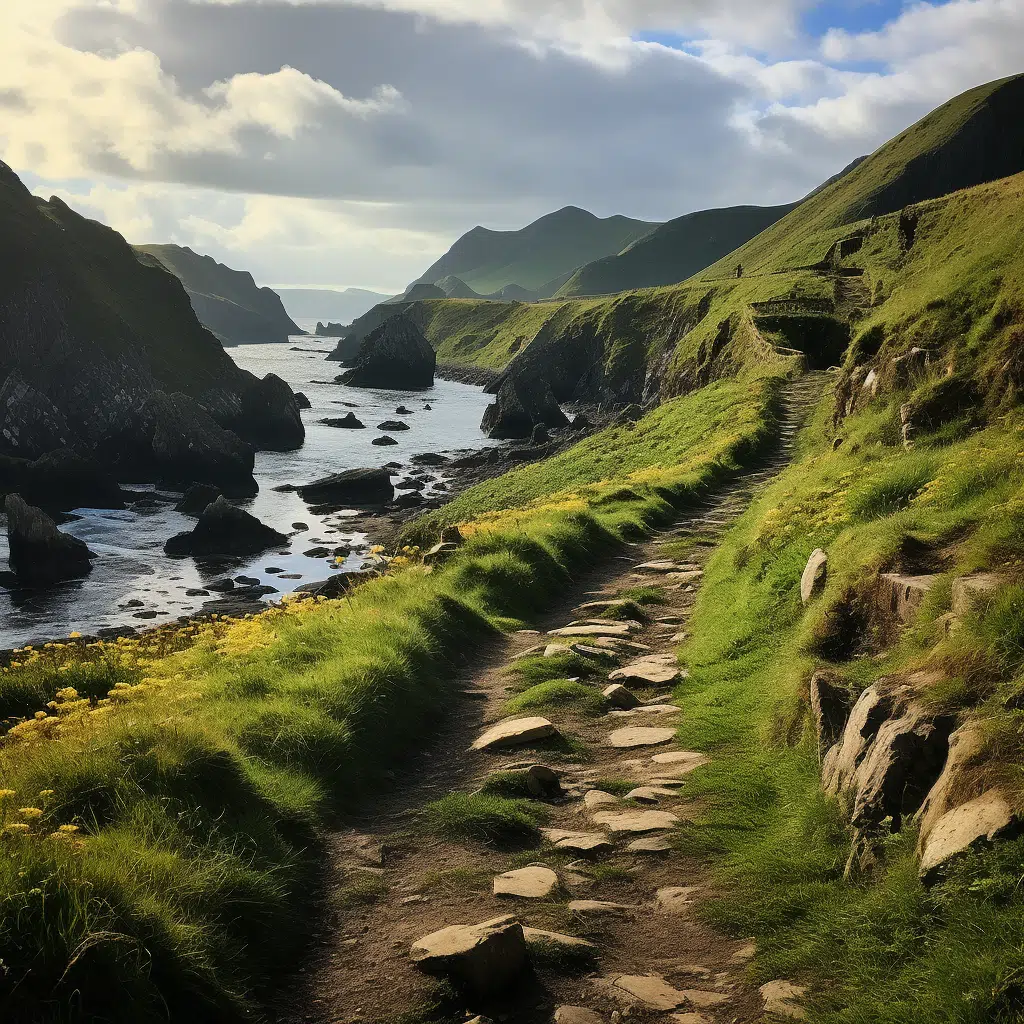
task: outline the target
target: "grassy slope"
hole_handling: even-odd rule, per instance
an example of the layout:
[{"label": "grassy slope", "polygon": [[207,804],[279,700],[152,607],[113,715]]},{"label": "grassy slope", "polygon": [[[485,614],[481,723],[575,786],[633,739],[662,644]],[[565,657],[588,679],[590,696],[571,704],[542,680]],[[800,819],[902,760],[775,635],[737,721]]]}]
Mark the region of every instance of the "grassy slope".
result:
[{"label": "grassy slope", "polygon": [[[769,428],[775,377],[722,386],[684,400],[631,432],[607,438],[631,459],[629,486],[583,489],[570,503],[555,495],[500,522],[491,516],[445,569],[428,573],[415,566],[363,586],[343,601],[287,607],[249,620],[161,632],[154,639],[30,651],[0,675],[0,706],[7,717],[50,713],[14,728],[0,748],[0,924],[0,1006],[12,1021],[90,1020],[143,1022],[164,1019],[165,1003],[174,1017],[224,1021],[245,1014],[244,989],[297,947],[307,920],[319,831],[422,737],[443,705],[453,664],[493,629],[529,617],[561,592],[573,571],[686,500],[755,450]],[[577,456],[575,482],[581,486],[608,472],[586,445]],[[706,430],[728,411],[733,428],[726,438]],[[542,474],[533,494],[560,483]],[[480,509],[494,503],[481,492]]]},{"label": "grassy slope", "polygon": [[658,225],[619,216],[601,219],[577,208],[569,207],[546,216],[518,231],[494,231],[477,227],[459,239],[445,255],[427,270],[420,280],[431,283],[449,275],[456,275],[479,294],[491,294],[512,283],[533,291],[593,260],[617,253]]}]

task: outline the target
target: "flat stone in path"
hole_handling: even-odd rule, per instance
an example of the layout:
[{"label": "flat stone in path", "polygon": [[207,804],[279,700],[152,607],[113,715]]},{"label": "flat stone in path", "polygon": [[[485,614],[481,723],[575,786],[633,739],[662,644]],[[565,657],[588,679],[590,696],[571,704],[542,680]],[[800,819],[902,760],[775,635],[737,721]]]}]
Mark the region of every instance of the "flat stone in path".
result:
[{"label": "flat stone in path", "polygon": [[651,855],[671,852],[673,847],[669,839],[662,835],[654,835],[635,840],[626,846],[626,852],[640,854],[647,854]]},{"label": "flat stone in path", "polygon": [[645,704],[645,705],[626,711],[613,711],[608,714],[617,718],[637,718],[645,715],[662,716],[667,716],[681,713],[681,709],[677,706],[669,704]]},{"label": "flat stone in path", "polygon": [[523,927],[523,933],[528,946],[542,946],[552,947],[567,951],[587,952],[596,952],[598,947],[592,942],[572,936],[528,927]]},{"label": "flat stone in path", "polygon": [[641,705],[640,699],[628,689],[624,686],[616,683],[606,688],[603,692],[603,696],[608,703],[614,707],[624,710],[630,710],[636,708]]},{"label": "flat stone in path", "polygon": [[528,963],[527,948],[522,927],[514,917],[507,916],[493,919],[477,925],[459,925],[448,927],[417,940],[411,947],[410,954],[414,962],[424,971],[449,977],[467,986],[480,996],[487,996],[507,988],[521,973]]},{"label": "flat stone in path", "polygon": [[511,871],[496,877],[493,882],[493,892],[495,896],[505,896],[532,899],[542,899],[548,897],[558,885],[558,877],[553,870],[540,866],[532,866]]},{"label": "flat stone in path", "polygon": [[632,631],[629,625],[623,623],[609,622],[603,625],[591,624],[583,624],[575,626],[569,626],[550,631],[547,635],[558,637],[574,637],[581,636],[614,638],[627,638]]},{"label": "flat stone in path", "polygon": [[677,666],[662,664],[649,659],[642,659],[612,672],[608,677],[610,682],[637,682],[653,686],[669,685],[677,681],[681,677],[681,672]]},{"label": "flat stone in path", "polygon": [[604,1024],[603,1018],[593,1010],[575,1006],[563,1006],[556,1009],[554,1020],[556,1024]]},{"label": "flat stone in path", "polygon": [[665,1012],[685,1006],[687,1001],[685,993],[676,989],[662,978],[655,976],[636,976],[620,975],[610,979],[611,987],[634,998],[652,1009]]},{"label": "flat stone in path", "polygon": [[700,567],[692,563],[679,563],[669,560],[656,560],[637,565],[634,569],[635,572],[662,573],[668,573],[684,571],[699,571]]},{"label": "flat stone in path", "polygon": [[611,746],[622,749],[629,749],[638,747],[662,745],[671,742],[675,737],[675,730],[664,728],[636,727],[628,727],[617,730],[610,735],[608,741]]},{"label": "flat stone in path", "polygon": [[668,887],[657,890],[656,901],[659,908],[664,911],[677,914],[686,913],[690,905],[692,895],[699,890],[695,887]]},{"label": "flat stone in path", "polygon": [[555,643],[557,644],[548,644],[543,651],[543,656],[546,658],[551,658],[570,651],[570,645]]},{"label": "flat stone in path", "polygon": [[486,731],[472,745],[472,750],[491,750],[517,746],[558,735],[557,730],[550,721],[541,717],[531,717],[503,722]]},{"label": "flat stone in path", "polygon": [[660,765],[671,765],[674,773],[686,774],[698,768],[710,763],[710,759],[702,753],[689,751],[675,751],[657,754],[651,758],[654,763]]},{"label": "flat stone in path", "polygon": [[677,815],[664,811],[633,811],[624,813],[604,812],[594,815],[592,821],[605,828],[613,835],[640,834],[670,830],[681,821]]},{"label": "flat stone in path", "polygon": [[553,843],[557,848],[571,852],[587,855],[610,851],[613,847],[606,836],[600,833],[572,832],[552,829],[542,830],[544,838]]},{"label": "flat stone in path", "polygon": [[590,790],[583,797],[585,808],[589,811],[594,811],[604,807],[613,806],[619,804],[619,799],[613,795],[599,790]]},{"label": "flat stone in path", "polygon": [[634,800],[642,803],[655,804],[665,798],[674,798],[678,796],[675,790],[659,786],[643,786],[630,791],[626,796],[626,800]]},{"label": "flat stone in path", "polygon": [[774,980],[760,987],[760,991],[763,1001],[765,1012],[789,1019],[804,1019],[805,1012],[800,1003],[807,991],[806,987],[794,984],[785,980]]},{"label": "flat stone in path", "polygon": [[571,913],[586,914],[624,914],[636,908],[626,905],[612,902],[591,900],[574,900],[567,903],[567,908]]}]

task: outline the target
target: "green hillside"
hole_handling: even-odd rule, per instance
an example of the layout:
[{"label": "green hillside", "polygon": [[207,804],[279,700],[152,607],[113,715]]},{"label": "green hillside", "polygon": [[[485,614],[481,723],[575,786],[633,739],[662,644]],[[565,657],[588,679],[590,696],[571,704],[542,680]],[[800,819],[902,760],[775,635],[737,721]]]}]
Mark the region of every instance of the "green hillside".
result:
[{"label": "green hillside", "polygon": [[288,336],[303,333],[289,317],[279,296],[271,288],[258,288],[250,273],[231,269],[210,257],[195,253],[190,248],[167,244],[135,246],[136,250],[155,258],[182,281],[199,320],[227,345],[288,341]]},{"label": "green hillside", "polygon": [[577,207],[568,207],[543,217],[519,231],[495,231],[478,226],[461,237],[442,258],[430,267],[418,280],[429,284],[453,274],[480,295],[495,293],[509,285],[516,285],[538,294],[552,294],[561,283],[557,279],[594,260],[617,253],[659,225],[618,216],[601,219]]},{"label": "green hillside", "polygon": [[796,204],[773,207],[744,206],[696,212],[672,220],[634,242],[619,254],[601,259],[580,268],[558,292],[558,296],[598,295],[678,283],[697,273],[738,247],[793,210]]}]

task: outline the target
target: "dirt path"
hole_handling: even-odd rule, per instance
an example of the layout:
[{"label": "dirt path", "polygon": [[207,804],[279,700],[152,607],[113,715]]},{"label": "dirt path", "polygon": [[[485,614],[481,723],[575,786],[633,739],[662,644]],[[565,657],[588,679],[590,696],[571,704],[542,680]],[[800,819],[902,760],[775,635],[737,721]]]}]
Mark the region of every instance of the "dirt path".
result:
[{"label": "dirt path", "polygon": [[[502,639],[458,681],[456,701],[430,745],[348,829],[331,837],[328,888],[332,905],[301,977],[276,999],[270,1018],[283,1024],[391,1021],[419,1013],[435,997],[437,982],[414,965],[409,949],[418,939],[450,925],[473,925],[511,914],[525,926],[585,939],[594,947],[547,946],[532,957],[533,969],[497,998],[465,996],[455,1008],[511,1024],[548,1024],[559,1007],[589,1008],[597,1018],[561,1013],[562,1024],[598,1024],[622,1013],[641,1021],[673,1014],[673,1024],[743,1024],[764,1019],[762,996],[743,979],[752,948],[701,925],[695,906],[713,894],[709,866],[684,857],[671,844],[671,819],[601,820],[601,815],[667,813],[685,821],[699,810],[686,796],[686,774],[703,762],[680,751],[672,735],[681,710],[673,707],[671,673],[677,669],[676,652],[700,584],[700,567],[752,496],[791,459],[795,434],[824,384],[825,374],[808,374],[786,387],[786,412],[776,453],[763,467],[740,477],[662,534],[595,568],[537,628]],[[644,658],[645,667],[666,670],[664,682],[631,677],[623,682],[643,704],[634,710],[582,713],[576,704],[526,711],[514,717],[545,716],[567,741],[491,751],[469,751],[474,739],[504,719],[516,656],[546,643],[591,646],[596,639],[541,635],[596,614],[580,604],[615,599],[622,591],[644,585],[658,587],[665,603],[647,607],[647,621],[622,624],[605,618],[601,631],[629,635],[596,640],[610,649],[602,675],[584,680],[599,693],[610,683],[603,675]],[[537,803],[547,811],[544,837],[511,849],[427,833],[422,824],[423,807],[451,793],[475,793],[494,772],[523,770],[531,764],[547,765],[560,775],[561,795]],[[550,892],[534,899],[493,894],[495,876],[533,865],[553,870],[558,880]],[[581,845],[609,839],[611,846],[586,853],[554,845],[558,831],[592,836]],[[622,749],[609,740],[619,729],[668,730],[638,737],[658,742]],[[530,871],[543,888],[552,876]],[[652,791],[626,796],[635,787],[654,787]],[[644,562],[672,563],[639,570]]]}]

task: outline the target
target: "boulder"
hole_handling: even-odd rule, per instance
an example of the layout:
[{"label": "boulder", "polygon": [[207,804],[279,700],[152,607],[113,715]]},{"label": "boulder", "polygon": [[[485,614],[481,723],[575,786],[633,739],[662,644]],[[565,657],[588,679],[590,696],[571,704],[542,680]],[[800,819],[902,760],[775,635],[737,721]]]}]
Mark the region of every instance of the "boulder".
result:
[{"label": "boulder", "polygon": [[[64,511],[79,508],[124,509],[124,496],[117,482],[98,461],[67,448],[63,448],[44,454],[34,461],[20,465],[14,476],[22,483],[18,492],[29,503],[47,509]],[[0,485],[0,490],[9,492],[16,489]]]},{"label": "boulder", "polygon": [[937,879],[946,865],[974,849],[990,845],[999,840],[1019,836],[1024,829],[1024,819],[1011,806],[999,790],[989,789],[978,797],[955,806],[936,821],[922,841],[920,848],[920,874],[927,884]]},{"label": "boulder", "polygon": [[816,549],[811,555],[802,575],[800,590],[802,603],[806,605],[823,591],[826,582],[828,557],[822,549]]},{"label": "boulder", "polygon": [[366,429],[365,424],[361,421],[351,412],[342,417],[330,417],[322,419],[319,422],[324,425],[334,428],[345,429]]},{"label": "boulder", "polygon": [[219,488],[209,484],[194,484],[185,491],[182,499],[175,507],[175,511],[187,516],[197,518],[207,507],[221,496]]},{"label": "boulder", "polygon": [[[409,409],[403,405],[401,405],[395,409],[396,415],[402,415],[407,416],[413,414],[413,411]],[[425,407],[429,409],[429,406]]]},{"label": "boulder", "polygon": [[512,917],[501,917],[476,925],[459,925],[446,928],[419,939],[411,948],[411,957],[418,967],[430,973],[442,975],[468,988],[477,996],[486,997],[504,990],[518,978],[527,966],[528,950],[522,926]]},{"label": "boulder", "polygon": [[893,686],[880,682],[864,690],[855,703],[839,741],[825,754],[822,766],[822,784],[826,793],[836,795],[848,790],[853,786],[857,771],[882,725],[891,715],[895,704],[896,696]]},{"label": "boulder", "polygon": [[603,807],[616,806],[619,802],[619,798],[606,792],[598,790],[590,790],[584,794],[583,800],[586,811],[596,811]]},{"label": "boulder", "polygon": [[305,432],[296,398],[289,385],[277,375],[271,373],[260,379],[253,377],[240,393],[241,411],[234,426],[242,437],[249,439],[258,449],[276,451],[291,451],[301,447],[305,439]]},{"label": "boulder", "polygon": [[531,717],[503,722],[486,731],[472,745],[472,750],[493,750],[523,745],[556,736],[557,731],[550,721],[541,717]]},{"label": "boulder", "polygon": [[394,507],[400,509],[406,509],[418,507],[423,504],[424,500],[423,496],[418,492],[407,492],[398,496],[393,503]]},{"label": "boulder", "polygon": [[530,794],[539,799],[550,799],[560,796],[562,792],[560,778],[557,772],[546,765],[533,765],[527,770],[526,777],[527,788]]},{"label": "boulder", "polygon": [[367,468],[349,470],[326,477],[295,489],[303,499],[311,504],[344,508],[350,506],[387,504],[393,499],[394,491],[391,481],[391,474],[385,469]]},{"label": "boulder", "polygon": [[534,446],[539,446],[548,444],[551,439],[547,428],[544,423],[537,423],[534,426],[530,436],[530,444]]},{"label": "boulder", "polygon": [[308,397],[303,392],[294,392],[294,398],[296,405],[299,410],[310,409],[312,406]]},{"label": "boulder", "polygon": [[418,454],[411,457],[410,462],[415,465],[435,467],[444,465],[450,461],[449,457],[436,453],[428,452]]},{"label": "boulder", "polygon": [[908,624],[914,621],[929,592],[940,579],[935,575],[921,575],[915,576],[893,573],[884,573],[879,575],[876,596],[877,607],[883,615],[891,616],[903,624]]},{"label": "boulder", "polygon": [[194,482],[215,484],[231,497],[247,497],[255,495],[259,490],[253,477],[254,450],[235,434],[219,425],[208,412],[189,396],[180,393],[172,394],[156,391],[149,396],[140,410],[141,430],[149,445],[151,458],[157,471],[168,486],[180,488]]},{"label": "boulder", "polygon": [[31,460],[59,448],[70,448],[73,444],[72,432],[64,416],[49,398],[29,385],[17,371],[12,371],[0,389],[0,450],[10,455]]},{"label": "boulder", "polygon": [[220,496],[204,510],[193,531],[172,537],[165,545],[165,552],[174,557],[192,556],[197,557],[230,557],[254,554],[266,549],[287,543],[287,537],[267,526],[251,515]]},{"label": "boulder", "polygon": [[355,585],[366,578],[364,574],[356,573],[336,572],[326,580],[305,584],[295,589],[297,593],[304,594],[314,597],[321,597],[328,600],[335,600],[341,598]]},{"label": "boulder", "polygon": [[640,706],[641,702],[631,691],[621,684],[614,684],[603,690],[603,695],[607,702],[614,707],[627,710]]},{"label": "boulder", "polygon": [[362,341],[352,369],[342,375],[342,383],[355,387],[363,387],[416,390],[433,387],[436,364],[436,354],[419,328],[406,316],[399,314],[388,319]]},{"label": "boulder", "polygon": [[819,763],[840,738],[853,705],[853,695],[837,674],[827,670],[818,670],[813,674],[810,684],[810,701],[812,720],[816,734]]},{"label": "boulder", "polygon": [[986,603],[1005,582],[1004,578],[996,574],[988,573],[977,573],[954,580],[952,587],[952,612],[958,619],[975,611]]},{"label": "boulder", "polygon": [[371,444],[375,446],[394,446],[399,443],[393,438],[387,435],[383,435],[374,439]]},{"label": "boulder", "polygon": [[518,377],[507,377],[500,387],[494,403],[486,409],[480,428],[490,437],[504,439],[530,439],[537,424],[552,428],[562,428],[568,425],[568,421],[555,399],[547,382],[538,378],[523,379]]},{"label": "boulder", "polygon": [[403,422],[396,420],[388,420],[377,425],[377,429],[382,431],[399,432],[406,431],[410,429],[409,425]]},{"label": "boulder", "polygon": [[49,517],[39,508],[29,505],[18,494],[7,494],[4,507],[7,518],[10,568],[19,580],[30,585],[45,585],[86,575],[91,570],[91,559],[95,557],[84,542],[60,531]]}]

